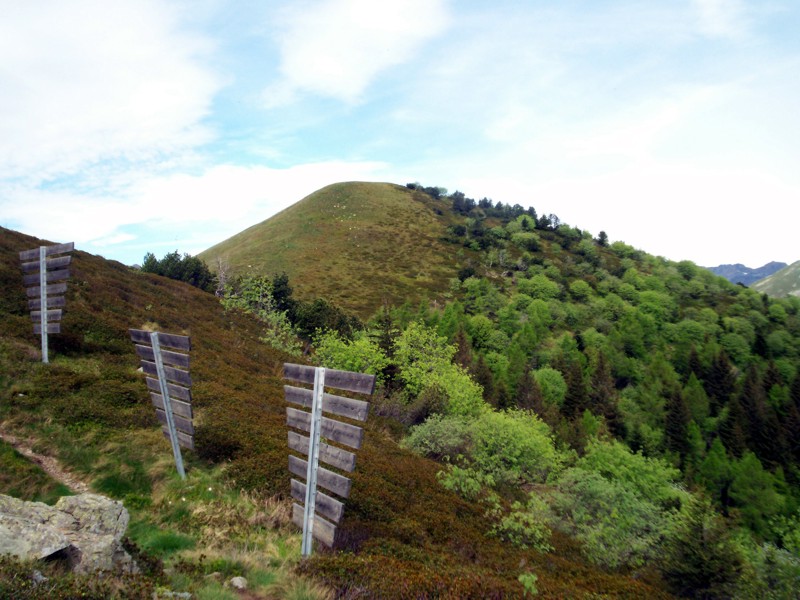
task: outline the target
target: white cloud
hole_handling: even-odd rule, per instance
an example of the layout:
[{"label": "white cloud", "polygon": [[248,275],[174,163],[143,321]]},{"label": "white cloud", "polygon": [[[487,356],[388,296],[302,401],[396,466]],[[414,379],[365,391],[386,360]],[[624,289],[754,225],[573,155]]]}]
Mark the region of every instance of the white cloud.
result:
[{"label": "white cloud", "polygon": [[53,0],[37,2],[5,2],[0,27],[0,150],[0,177],[25,178],[33,183],[75,171],[105,159],[143,160],[194,145],[210,137],[200,124],[209,111],[211,98],[221,85],[215,75],[201,66],[200,60],[212,49],[204,37],[178,29],[178,11],[157,0],[78,0],[70,2]]},{"label": "white cloud", "polygon": [[696,15],[699,29],[704,34],[711,37],[732,38],[740,37],[747,32],[747,25],[745,8],[742,0],[692,0],[692,5]]},{"label": "white cloud", "polygon": [[[136,230],[147,230],[146,248],[151,249],[181,241],[181,251],[197,253],[269,217],[328,184],[348,180],[389,181],[384,163],[332,161],[295,166],[287,169],[216,165],[197,175],[177,174],[144,178],[115,195],[90,195],[10,186],[0,189],[0,197],[4,199],[1,224],[40,238],[58,241],[74,241],[87,251],[108,254],[131,264],[141,259],[141,244],[127,244],[137,239]],[[124,256],[114,249],[119,245],[131,246]]]},{"label": "white cloud", "polygon": [[281,56],[280,71],[284,79],[264,94],[269,105],[277,105],[287,103],[298,90],[336,98],[351,103],[357,101],[372,80],[385,69],[409,60],[424,42],[442,32],[447,27],[448,17],[445,0],[322,0],[313,2],[297,2],[284,12],[279,40]]}]

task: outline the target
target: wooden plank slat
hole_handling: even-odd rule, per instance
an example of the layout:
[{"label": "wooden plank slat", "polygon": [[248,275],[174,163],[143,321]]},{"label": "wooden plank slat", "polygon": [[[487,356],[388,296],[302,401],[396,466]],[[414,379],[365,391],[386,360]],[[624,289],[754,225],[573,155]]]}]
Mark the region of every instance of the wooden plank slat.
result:
[{"label": "wooden plank slat", "polygon": [[[170,334],[158,332],[159,345],[181,350],[188,351],[191,349],[190,337],[182,335]],[[150,332],[142,330],[129,329],[129,333],[133,341],[145,345],[150,345]]]},{"label": "wooden plank slat", "polygon": [[[374,390],[375,382],[375,376],[359,373],[330,369],[326,369],[325,376],[325,386],[338,389],[357,393],[372,394]],[[308,384],[313,384],[314,378],[315,367],[290,363],[284,363],[284,378]]]},{"label": "wooden plank slat", "polygon": [[[315,514],[320,515],[335,523],[339,523],[343,515],[344,507],[343,503],[317,490],[315,505]],[[306,492],[306,485],[292,478],[291,483],[291,494],[293,498],[304,505]]]},{"label": "wooden plank slat", "polygon": [[[173,414],[191,420],[193,417],[193,411],[190,403],[184,402],[176,399],[170,396],[170,404],[173,410]],[[164,406],[163,397],[159,394],[151,392],[151,400],[153,405],[160,410],[165,410]]]},{"label": "wooden plank slat", "polygon": [[[47,323],[46,329],[48,334],[57,334],[61,332],[60,327],[60,323]],[[34,334],[39,335],[41,334],[41,323],[37,323],[33,325]]]},{"label": "wooden plank slat", "polygon": [[[64,282],[47,286],[47,296],[53,295],[64,294],[67,289],[67,284]],[[27,287],[26,293],[28,298],[41,298],[41,290],[40,286]]]},{"label": "wooden plank slat", "polygon": [[[323,394],[322,411],[359,421],[365,421],[367,417],[369,408],[369,403],[364,401],[326,393]],[[285,401],[311,409],[313,402],[313,389],[284,385]]]},{"label": "wooden plank slat", "polygon": [[[320,441],[320,452],[319,457],[320,461],[332,466],[351,473],[355,469],[356,455],[353,453],[330,445]],[[308,436],[304,436],[292,431],[288,431],[288,444],[289,448],[299,453],[307,456],[308,454],[310,440]]]},{"label": "wooden plank slat", "polygon": [[[71,262],[73,256],[67,255],[49,259],[46,259],[46,263],[45,267],[47,270],[56,269],[68,266]],[[40,263],[38,259],[38,251],[37,254],[37,261],[21,263],[23,273],[38,272],[40,267]]]},{"label": "wooden plank slat", "polygon": [[[165,365],[164,368],[164,373],[168,381],[187,387],[190,387],[192,383],[191,378],[188,372]],[[140,363],[142,368],[145,373],[154,377],[158,378],[158,372],[155,363],[143,360],[141,360]]]},{"label": "wooden plank slat", "polygon": [[[47,321],[60,321],[62,317],[62,309],[56,309],[54,310],[48,310],[46,317]],[[41,321],[41,315],[42,311],[38,310],[34,310],[30,312],[32,321],[37,322]]]},{"label": "wooden plank slat", "polygon": [[[190,389],[168,382],[167,386],[170,399],[178,399],[191,404],[192,399]],[[146,382],[148,389],[160,396],[161,391],[159,383],[157,378],[146,377]]]},{"label": "wooden plank slat", "polygon": [[[62,254],[74,250],[74,242],[59,244],[47,246],[45,252],[46,257],[56,254]],[[38,247],[36,248],[19,252],[19,257],[21,261],[27,261],[38,260],[40,255],[40,251]]]},{"label": "wooden plank slat", "polygon": [[[321,436],[328,439],[351,447],[356,449],[360,448],[363,440],[363,428],[324,417],[322,416],[320,430]],[[287,407],[287,424],[292,427],[299,429],[306,432],[310,432],[311,413]]]},{"label": "wooden plank slat", "polygon": [[[350,479],[322,467],[318,467],[317,480],[318,486],[322,487],[334,493],[343,498],[349,497],[352,483]],[[289,470],[292,474],[305,479],[307,472],[307,461],[299,458],[293,455],[289,455]]]},{"label": "wooden plank slat", "polygon": [[[336,526],[330,523],[316,514],[314,520],[313,537],[328,547],[332,547],[334,543],[336,530]],[[304,508],[293,502],[292,522],[302,530],[303,526]]]},{"label": "wooden plank slat", "polygon": [[[69,269],[63,269],[59,270],[46,272],[46,279],[47,283],[69,279]],[[40,281],[40,273],[36,273],[23,276],[23,285],[28,286],[37,285]]]},{"label": "wooden plank slat", "polygon": [[[173,418],[175,425],[177,431],[182,432],[194,436],[194,429],[192,421],[176,414],[173,410]],[[167,417],[165,411],[160,409],[156,409],[156,415],[158,420],[165,425],[167,424]]]},{"label": "wooden plank slat", "polygon": [[[192,450],[194,450],[193,436],[187,434],[180,431],[177,431],[178,442],[180,446]],[[166,425],[162,425],[162,432],[165,438],[168,440],[170,439],[169,431]]]},{"label": "wooden plank slat", "polygon": [[[47,305],[47,309],[58,308],[62,308],[66,306],[65,296],[53,296],[49,295],[49,290],[48,288]],[[28,308],[31,310],[41,310],[41,298],[28,300]]]},{"label": "wooden plank slat", "polygon": [[[169,365],[181,368],[185,370],[189,369],[190,362],[188,354],[178,353],[166,350],[162,350],[161,353],[162,360],[165,365]],[[137,344],[135,347],[138,355],[142,358],[151,362],[155,362],[155,357],[154,352],[151,346],[146,346]]]}]

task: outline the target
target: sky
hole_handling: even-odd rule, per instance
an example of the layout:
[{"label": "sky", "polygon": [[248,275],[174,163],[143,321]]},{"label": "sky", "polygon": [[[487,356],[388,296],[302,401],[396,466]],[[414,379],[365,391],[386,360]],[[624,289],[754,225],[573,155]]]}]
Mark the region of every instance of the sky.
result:
[{"label": "sky", "polygon": [[141,263],[145,252],[195,254],[271,216],[328,184],[344,181],[418,182],[558,215],[562,222],[671,260],[691,260],[704,267],[738,262],[754,268],[773,260],[790,263],[800,260],[800,4],[794,0],[560,0],[291,0],[0,0],[0,226],[131,264]]}]

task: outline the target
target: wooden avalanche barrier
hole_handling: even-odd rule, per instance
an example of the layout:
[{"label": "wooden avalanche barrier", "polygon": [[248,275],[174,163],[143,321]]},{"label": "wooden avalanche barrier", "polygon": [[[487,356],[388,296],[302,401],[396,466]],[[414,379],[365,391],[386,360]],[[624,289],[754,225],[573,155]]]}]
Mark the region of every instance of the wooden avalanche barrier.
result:
[{"label": "wooden avalanche barrier", "polygon": [[350,478],[318,465],[320,461],[341,471],[352,472],[355,467],[355,453],[333,443],[357,450],[362,444],[363,428],[323,416],[322,413],[364,422],[367,418],[368,402],[324,392],[325,387],[369,395],[374,392],[375,376],[358,373],[284,363],[284,378],[291,381],[313,385],[313,389],[284,385],[285,400],[308,411],[287,406],[287,426],[309,435],[288,430],[288,444],[290,449],[306,457],[289,456],[289,470],[294,476],[305,478],[305,483],[295,479],[290,480],[292,498],[303,504],[293,503],[293,522],[303,530],[302,553],[304,557],[311,554],[313,537],[329,547],[333,546],[337,525],[341,520],[345,509],[342,501],[317,489],[319,486],[343,499],[349,498],[351,483]]},{"label": "wooden avalanche barrier", "polygon": [[164,434],[170,441],[175,459],[177,470],[182,479],[186,477],[180,447],[194,449],[194,434],[189,364],[190,338],[185,336],[131,329],[129,331],[132,340],[136,345],[136,351],[140,359],[142,370],[147,375],[146,382],[149,389],[152,402],[156,409],[156,416],[161,423]]},{"label": "wooden avalanche barrier", "polygon": [[66,280],[69,276],[69,266],[72,256],[54,256],[74,251],[74,242],[56,245],[44,246],[19,252],[23,274],[23,284],[27,286],[28,306],[31,311],[31,317],[34,322],[34,333],[41,335],[42,363],[49,363],[48,334],[60,334],[60,322],[62,315],[62,309],[65,305]]}]

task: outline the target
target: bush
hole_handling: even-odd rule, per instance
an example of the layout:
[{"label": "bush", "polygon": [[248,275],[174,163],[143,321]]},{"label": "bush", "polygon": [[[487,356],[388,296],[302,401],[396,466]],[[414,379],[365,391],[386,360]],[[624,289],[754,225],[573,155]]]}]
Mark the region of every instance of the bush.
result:
[{"label": "bush", "polygon": [[553,497],[553,510],[562,519],[561,526],[583,544],[583,552],[590,561],[607,568],[639,567],[658,554],[659,547],[670,528],[670,517],[655,505],[643,499],[632,490],[620,482],[607,480],[598,473],[577,468],[567,470],[558,483],[559,493]]},{"label": "bush", "polygon": [[480,477],[496,485],[539,482],[544,481],[548,474],[559,467],[562,459],[554,447],[549,428],[532,413],[514,410],[506,412],[488,412],[473,420],[455,416],[437,416],[412,429],[410,435],[403,441],[404,445],[423,455],[471,468]]}]

